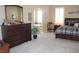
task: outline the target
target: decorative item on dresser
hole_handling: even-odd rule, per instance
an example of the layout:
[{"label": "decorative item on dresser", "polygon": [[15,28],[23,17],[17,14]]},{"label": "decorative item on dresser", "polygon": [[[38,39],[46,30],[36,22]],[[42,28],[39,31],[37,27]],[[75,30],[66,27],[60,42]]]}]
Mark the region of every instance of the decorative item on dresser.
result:
[{"label": "decorative item on dresser", "polygon": [[31,39],[31,23],[27,23],[25,24],[21,24],[7,25],[3,25],[1,26],[2,30],[2,35],[3,41],[10,44],[10,47],[13,47],[27,41],[30,41]]}]

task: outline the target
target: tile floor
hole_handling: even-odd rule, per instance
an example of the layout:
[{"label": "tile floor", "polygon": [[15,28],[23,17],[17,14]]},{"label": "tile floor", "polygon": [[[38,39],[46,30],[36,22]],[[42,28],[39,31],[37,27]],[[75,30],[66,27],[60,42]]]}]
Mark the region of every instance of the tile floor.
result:
[{"label": "tile floor", "polygon": [[79,51],[79,41],[74,41],[62,39],[57,38],[56,40],[55,35],[55,33],[42,33],[40,34],[39,34],[37,39],[33,39],[30,41],[24,43],[15,47],[11,48],[10,51],[12,53],[78,53]]}]

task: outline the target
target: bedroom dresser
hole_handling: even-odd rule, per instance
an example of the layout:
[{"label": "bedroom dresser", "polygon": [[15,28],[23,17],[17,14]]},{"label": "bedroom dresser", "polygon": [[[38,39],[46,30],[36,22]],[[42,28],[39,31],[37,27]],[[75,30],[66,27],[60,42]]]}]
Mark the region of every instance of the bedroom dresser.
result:
[{"label": "bedroom dresser", "polygon": [[1,27],[2,31],[2,35],[3,41],[10,44],[10,47],[13,47],[18,45],[27,41],[30,41],[31,39],[31,23],[25,23],[27,24],[22,24],[8,25],[2,25]]}]

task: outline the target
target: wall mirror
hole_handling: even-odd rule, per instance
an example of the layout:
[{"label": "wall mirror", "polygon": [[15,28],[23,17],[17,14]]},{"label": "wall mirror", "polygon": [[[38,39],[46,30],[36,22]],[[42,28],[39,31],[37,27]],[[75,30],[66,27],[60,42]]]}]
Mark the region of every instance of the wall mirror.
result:
[{"label": "wall mirror", "polygon": [[6,17],[5,21],[8,23],[15,23],[16,21],[19,22],[23,22],[23,8],[21,6],[13,5],[5,5],[5,17]]}]

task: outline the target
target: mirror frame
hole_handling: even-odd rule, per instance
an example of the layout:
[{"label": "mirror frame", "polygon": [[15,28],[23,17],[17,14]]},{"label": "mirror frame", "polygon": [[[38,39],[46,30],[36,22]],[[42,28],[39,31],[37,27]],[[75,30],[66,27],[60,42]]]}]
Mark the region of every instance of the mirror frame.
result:
[{"label": "mirror frame", "polygon": [[[23,7],[16,5],[5,5],[5,17],[6,21],[8,21],[7,16],[7,7],[9,6],[13,6],[21,8],[22,10],[21,9],[22,13],[21,22],[23,22]],[[16,21],[18,21],[17,19]]]}]

